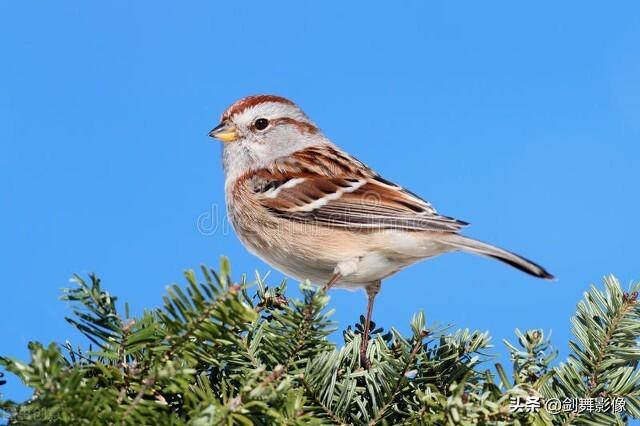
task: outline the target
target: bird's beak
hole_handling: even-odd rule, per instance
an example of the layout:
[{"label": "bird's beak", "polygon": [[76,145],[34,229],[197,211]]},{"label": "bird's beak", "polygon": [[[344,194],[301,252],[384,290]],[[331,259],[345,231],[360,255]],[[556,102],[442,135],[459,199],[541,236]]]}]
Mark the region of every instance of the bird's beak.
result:
[{"label": "bird's beak", "polygon": [[222,122],[217,126],[210,131],[208,135],[211,137],[218,139],[224,142],[232,142],[238,139],[238,133],[236,128],[232,123]]}]

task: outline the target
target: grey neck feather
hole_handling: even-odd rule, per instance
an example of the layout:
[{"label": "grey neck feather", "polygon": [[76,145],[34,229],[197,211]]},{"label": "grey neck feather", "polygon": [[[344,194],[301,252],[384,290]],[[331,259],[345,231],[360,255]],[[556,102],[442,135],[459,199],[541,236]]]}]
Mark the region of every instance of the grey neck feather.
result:
[{"label": "grey neck feather", "polygon": [[292,129],[297,134],[293,137],[280,139],[278,142],[268,141],[260,143],[249,141],[242,141],[227,143],[224,144],[222,158],[225,175],[225,179],[227,183],[236,179],[247,172],[264,168],[279,158],[285,157],[308,147],[324,144],[333,145],[321,132],[311,135],[303,135]]}]

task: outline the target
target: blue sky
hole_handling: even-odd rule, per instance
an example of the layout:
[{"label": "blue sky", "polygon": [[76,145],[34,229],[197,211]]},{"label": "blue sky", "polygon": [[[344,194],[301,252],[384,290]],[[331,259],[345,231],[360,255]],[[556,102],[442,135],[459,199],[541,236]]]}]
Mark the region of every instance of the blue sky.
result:
[{"label": "blue sky", "polygon": [[[87,3],[62,1],[50,2],[0,2],[0,202],[0,270],[3,276],[0,354],[25,358],[27,341],[83,341],[62,319],[69,311],[58,298],[72,273],[98,272],[107,288],[138,311],[160,304],[166,283],[182,282],[182,270],[204,264],[216,265],[221,254],[230,257],[235,275],[271,269],[244,250],[225,222],[220,147],[206,136],[228,104],[247,94],[272,93],[291,97],[339,145],[382,173],[430,200],[440,212],[472,223],[466,234],[506,247],[541,263],[560,279],[555,284],[537,280],[499,263],[468,255],[451,254],[414,266],[384,282],[373,317],[381,326],[407,329],[411,314],[422,309],[429,321],[490,331],[506,365],[501,338],[512,339],[514,327],[551,329],[562,359],[567,353],[571,316],[585,289],[614,272],[625,285],[640,278],[638,267],[638,161],[640,150],[640,5],[636,2],[599,3],[595,2],[405,2],[390,9],[387,2],[328,6],[323,2],[301,1],[272,4],[196,1],[185,3],[158,1]],[[352,324],[364,309],[365,295],[334,290],[331,301],[340,328]],[[11,376],[4,396],[21,400],[29,395]],[[273,271],[273,282],[283,276]]]}]

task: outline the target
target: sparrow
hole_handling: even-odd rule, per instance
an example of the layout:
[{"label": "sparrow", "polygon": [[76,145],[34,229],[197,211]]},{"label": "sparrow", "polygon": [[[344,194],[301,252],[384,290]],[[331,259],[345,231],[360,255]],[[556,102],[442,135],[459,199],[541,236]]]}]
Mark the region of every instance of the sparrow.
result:
[{"label": "sparrow", "polygon": [[370,326],[374,302],[383,280],[414,263],[446,253],[460,251],[496,259],[536,277],[550,279],[555,278],[538,264],[507,250],[464,236],[459,233],[468,223],[438,213],[430,203],[407,189],[383,177],[365,164],[332,143],[295,103],[283,97],[271,95],[256,95],[240,99],[224,111],[219,124],[208,133],[223,142],[222,159],[225,177],[225,196],[228,217],[239,239],[249,251],[286,275],[320,285],[326,290],[334,286],[350,289],[365,288],[368,298],[367,311],[360,351],[360,360],[363,366],[368,366],[367,354]]}]

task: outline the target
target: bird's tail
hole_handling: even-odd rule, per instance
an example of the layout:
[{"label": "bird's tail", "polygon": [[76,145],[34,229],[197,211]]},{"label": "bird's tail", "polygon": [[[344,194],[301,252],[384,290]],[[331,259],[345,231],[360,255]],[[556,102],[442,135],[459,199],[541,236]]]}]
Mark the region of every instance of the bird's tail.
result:
[{"label": "bird's tail", "polygon": [[462,236],[463,235],[454,234],[443,241],[455,249],[475,254],[493,258],[501,261],[528,274],[544,279],[553,280],[554,276],[552,275],[539,265],[523,257],[508,251],[477,240]]}]

